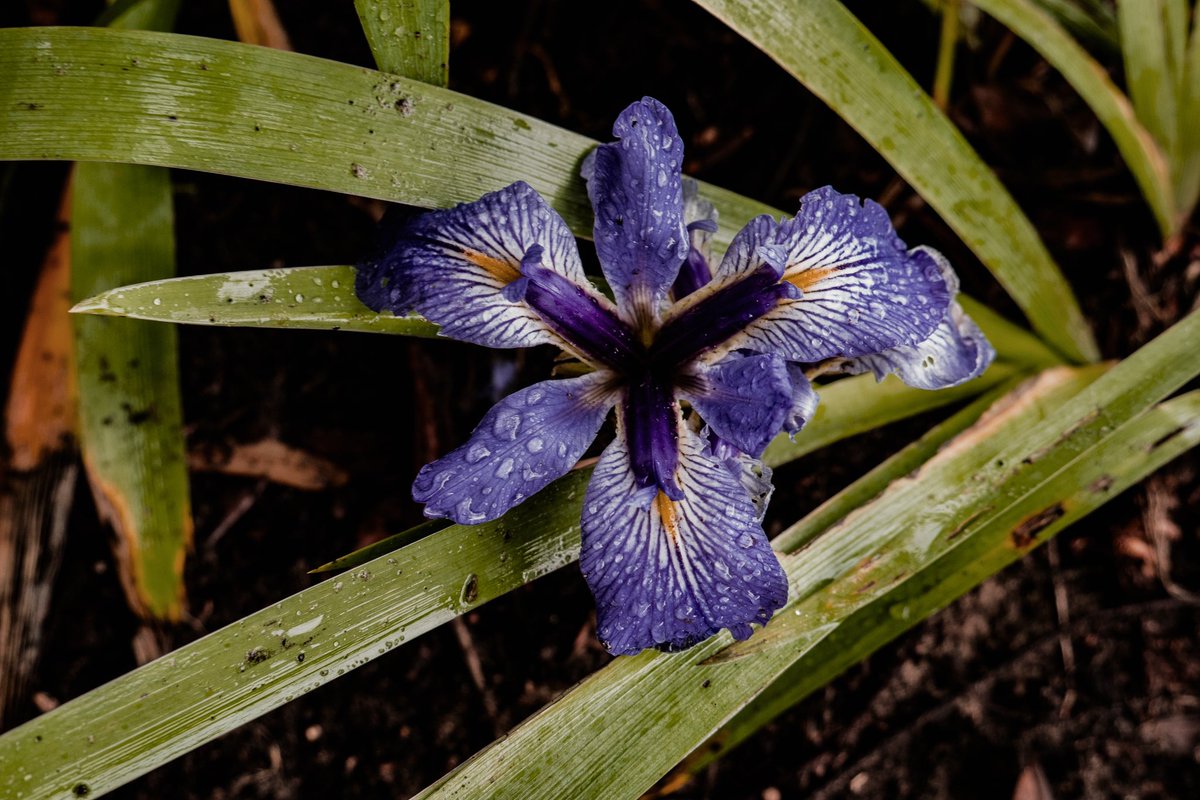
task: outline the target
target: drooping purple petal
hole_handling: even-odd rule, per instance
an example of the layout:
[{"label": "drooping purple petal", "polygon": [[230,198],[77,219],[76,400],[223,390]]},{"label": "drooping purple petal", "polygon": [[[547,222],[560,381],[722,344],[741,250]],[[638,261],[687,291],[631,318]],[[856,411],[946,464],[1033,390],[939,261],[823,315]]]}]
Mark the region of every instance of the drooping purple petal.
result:
[{"label": "drooping purple petal", "polygon": [[725,346],[776,353],[790,360],[811,363],[834,357],[855,357],[877,353],[901,345],[915,345],[927,338],[941,321],[950,303],[951,293],[937,266],[927,259],[911,256],[895,233],[883,208],[869,200],[862,204],[856,196],[841,194],[827,187],[807,194],[796,218],[773,224],[766,218],[757,218],[735,241],[713,280],[714,291],[731,281],[746,281],[766,264],[783,269],[782,280],[798,289],[798,296],[781,299],[776,307],[749,323],[741,334],[730,339]]},{"label": "drooping purple petal", "polygon": [[609,387],[613,375],[599,371],[582,377],[537,383],[505,398],[487,413],[466,444],[420,470],[412,488],[415,501],[426,504],[425,515],[431,517],[447,517],[461,524],[475,524],[495,519],[566,472],[577,462],[595,437],[617,396]]},{"label": "drooping purple petal", "polygon": [[681,393],[719,437],[751,456],[758,457],[789,417],[793,401],[793,384],[783,359],[773,353],[747,356],[732,354],[713,365],[697,364],[694,372],[682,388]]},{"label": "drooping purple petal", "polygon": [[712,280],[711,261],[711,236],[717,229],[718,211],[711,202],[700,195],[698,183],[693,179],[685,177],[683,183],[684,222],[689,236],[689,251],[672,288],[673,298],[678,300],[694,292]]},{"label": "drooping purple petal", "polygon": [[546,343],[561,344],[560,339],[530,307],[506,288],[521,278],[522,260],[535,244],[543,248],[543,265],[577,286],[588,287],[573,236],[560,216],[527,184],[519,182],[472,203],[420,215],[401,227],[381,257],[359,267],[355,286],[360,299],[372,309],[404,314],[415,311],[440,325],[444,336],[492,347],[523,347]]},{"label": "drooping purple petal", "polygon": [[802,365],[794,362],[789,362],[787,366],[788,375],[792,385],[791,405],[784,421],[783,430],[793,435],[801,430],[815,415],[819,402],[819,398],[811,383],[806,376]]},{"label": "drooping purple petal", "polygon": [[669,110],[655,99],[645,98],[622,111],[612,130],[618,141],[602,145],[584,165],[584,176],[595,214],[594,237],[600,264],[625,320],[640,328],[654,319],[688,252],[688,239],[684,228],[680,170],[684,148]]},{"label": "drooping purple petal", "polygon": [[[956,385],[979,376],[993,361],[996,353],[980,329],[963,311],[957,302],[952,302],[939,325],[928,338],[916,345],[902,345],[877,354],[849,360],[842,367],[842,371],[855,374],[871,370],[879,381],[894,372],[907,384],[916,388],[935,390]],[[918,247],[909,252],[913,258],[930,262],[937,266],[952,294],[957,294],[958,279],[947,259],[938,251],[928,247]]]},{"label": "drooping purple petal", "polygon": [[652,647],[668,650],[682,650],[727,627],[738,640],[752,634],[751,623],[765,624],[787,600],[787,579],[761,528],[759,513],[741,482],[706,450],[699,436],[688,430],[681,440],[678,477],[685,494],[679,502],[638,487],[623,440],[618,437],[603,454],[586,493],[582,523],[581,569],[596,599],[598,636],[612,654],[633,654]]}]

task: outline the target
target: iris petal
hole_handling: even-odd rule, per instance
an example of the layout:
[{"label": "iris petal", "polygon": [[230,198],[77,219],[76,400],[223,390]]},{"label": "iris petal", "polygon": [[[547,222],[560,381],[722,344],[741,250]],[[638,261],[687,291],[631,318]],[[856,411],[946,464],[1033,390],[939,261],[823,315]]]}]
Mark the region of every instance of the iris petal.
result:
[{"label": "iris petal", "polygon": [[[902,345],[877,354],[847,361],[842,367],[842,371],[855,374],[871,370],[879,381],[893,372],[911,387],[932,390],[948,388],[979,376],[994,361],[995,351],[979,328],[963,311],[957,302],[953,302],[932,334],[917,345]],[[913,258],[926,260],[938,267],[952,292],[957,293],[958,279],[948,261],[940,252],[928,247],[918,247],[909,252]]]},{"label": "iris petal", "polygon": [[756,218],[735,240],[710,285],[715,288],[752,277],[763,264],[782,269],[782,280],[798,289],[798,296],[781,299],[775,307],[747,325],[742,333],[729,339],[725,347],[774,352],[790,360],[811,363],[834,357],[855,357],[877,353],[901,345],[916,345],[928,337],[942,320],[952,295],[938,268],[927,259],[912,257],[895,233],[883,208],[871,201],[861,204],[857,197],[841,194],[827,187],[805,195],[799,215],[778,224],[765,217]]},{"label": "iris petal", "polygon": [[732,354],[713,366],[698,365],[692,381],[681,392],[719,437],[744,452],[757,458],[789,417],[793,399],[793,386],[785,361],[773,353],[747,356]]},{"label": "iris petal", "polygon": [[581,377],[537,383],[505,398],[487,413],[466,444],[420,470],[412,488],[414,500],[426,504],[425,515],[431,517],[447,517],[461,524],[475,524],[495,519],[572,468],[593,441],[617,395],[606,387],[613,377],[602,371]]},{"label": "iris petal", "polygon": [[788,375],[792,385],[791,404],[784,422],[783,429],[790,434],[794,434],[801,430],[815,415],[819,402],[819,398],[814,388],[804,372],[803,366],[791,361],[787,366]]},{"label": "iris petal", "polygon": [[505,289],[521,278],[522,259],[535,244],[543,248],[542,264],[572,283],[589,289],[573,236],[560,216],[527,184],[519,182],[472,203],[421,215],[399,228],[381,257],[361,266],[357,278],[357,294],[371,309],[403,314],[415,311],[440,325],[444,336],[492,347],[511,348],[563,342],[523,300],[519,291]]},{"label": "iris petal", "polygon": [[688,252],[688,238],[684,228],[681,177],[683,146],[670,111],[655,99],[645,98],[622,111],[612,130],[618,141],[600,146],[584,166],[584,175],[595,214],[594,239],[603,273],[627,322],[642,328],[654,319]]},{"label": "iris petal", "polygon": [[718,211],[712,203],[700,195],[698,183],[694,180],[684,177],[682,185],[685,223],[689,239],[689,248],[687,256],[672,287],[672,295],[677,300],[689,295],[710,282],[712,278],[711,261],[711,236],[717,229]]},{"label": "iris petal", "polygon": [[752,634],[751,623],[765,624],[787,600],[787,579],[761,528],[761,514],[740,479],[708,451],[697,434],[686,429],[681,441],[677,479],[685,495],[677,502],[651,489],[639,490],[623,440],[619,437],[604,451],[587,491],[582,522],[581,568],[597,602],[597,634],[612,654],[633,654],[652,647],[667,650],[682,650],[727,627],[740,640]]}]

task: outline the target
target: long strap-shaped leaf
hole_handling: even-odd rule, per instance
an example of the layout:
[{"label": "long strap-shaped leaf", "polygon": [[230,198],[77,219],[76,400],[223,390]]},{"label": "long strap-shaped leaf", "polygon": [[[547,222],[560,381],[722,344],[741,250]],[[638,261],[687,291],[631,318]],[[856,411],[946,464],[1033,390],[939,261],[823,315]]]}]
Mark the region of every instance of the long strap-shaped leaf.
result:
[{"label": "long strap-shaped leaf", "polygon": [[[1010,560],[1039,543],[1061,523],[1096,503],[1085,503],[1087,478],[1115,465],[1112,461],[1137,429],[1127,423],[1200,372],[1200,361],[1190,356],[1200,329],[1200,312],[1196,312],[1066,402],[1049,401],[1041,408],[1023,406],[1020,397],[947,446],[913,478],[895,483],[880,499],[849,516],[834,535],[824,536],[785,561],[795,601],[750,640],[730,648],[727,634],[678,655],[651,653],[616,660],[421,795],[424,799],[485,795],[491,798],[635,798],[854,614],[906,584],[935,596],[934,609],[976,584],[998,566],[979,562],[982,555],[997,551]],[[1196,431],[1195,419],[1182,420],[1173,437]]]},{"label": "long strap-shaped leaf", "polygon": [[1128,99],[1111,80],[1103,68],[1047,13],[1031,0],[972,0],[977,6],[1000,21],[1032,46],[1058,70],[1083,98],[1109,132],[1151,208],[1164,237],[1171,235],[1182,222],[1172,188],[1172,180],[1167,161],[1159,145],[1138,119]]},{"label": "long strap-shaped leaf", "polygon": [[[117,539],[118,568],[129,604],[143,617],[177,621],[184,611],[184,557],[191,544],[192,526],[183,427],[176,329],[158,324],[78,317],[74,319],[80,422],[80,445],[97,508],[112,526]],[[87,163],[76,166],[72,191],[72,297],[77,300],[125,283],[170,277],[175,271],[173,196],[168,170],[138,165]],[[146,26],[163,29],[173,26],[179,0],[132,0],[116,7],[108,23],[112,27]]]},{"label": "long strap-shaped leaf", "polygon": [[379,69],[438,86],[447,86],[449,51],[449,0],[354,0],[358,15]]},{"label": "long strap-shaped leaf", "polygon": [[[79,302],[72,310],[76,312],[164,322],[235,327],[261,327],[356,331],[428,337],[437,336],[437,326],[418,316],[395,317],[389,313],[375,313],[362,304],[354,294],[354,268],[349,266],[323,266],[282,268],[182,277],[119,287]],[[1030,367],[1045,368],[1062,362],[1060,358],[1036,337],[969,297],[960,295],[960,302],[971,317],[977,321],[997,351],[1001,360]]]},{"label": "long strap-shaped leaf", "polygon": [[[115,161],[179,167],[348,193],[430,207],[442,207],[472,200],[520,179],[528,182],[553,204],[578,235],[591,236],[592,215],[577,168],[596,141],[486,102],[406,78],[298,54],[184,35],[64,28],[0,29],[0,159],[54,159]],[[747,219],[775,209],[716,187],[704,186],[704,195],[718,205],[722,221],[717,241],[726,243]]]},{"label": "long strap-shaped leaf", "polygon": [[695,0],[765,52],[850,123],[916,189],[982,260],[1025,312],[1035,330],[1068,357],[1093,361],[1099,352],[1071,290],[1030,223],[998,179],[934,103],[880,42],[837,0]]},{"label": "long strap-shaped leaf", "polygon": [[[580,160],[596,142],[493,105],[403,78],[294,54],[193,37],[67,29],[0,30],[0,159],[54,159],[122,161],[184,167],[438,207],[468,200],[517,180],[526,180],[547,197],[578,235],[590,235],[591,215],[577,172]],[[825,62],[816,76],[829,91],[864,100],[836,104],[933,204],[1013,295],[1039,332],[1067,356],[1090,360],[1097,353],[1070,292],[1030,226],[993,175],[886,51],[837,4],[821,0],[802,5],[800,41],[815,40],[811,63]],[[726,243],[749,217],[775,210],[717,187],[702,188],[722,212],[718,243]],[[811,87],[824,86],[809,75]]]},{"label": "long strap-shaped leaf", "polygon": [[[904,631],[944,607],[960,594],[965,583],[984,579],[1023,554],[1012,540],[999,538],[986,549],[958,549],[935,569],[941,582],[905,581],[844,620],[827,638],[814,647],[687,758],[679,773],[694,773],[740,744],[771,720]],[[1055,510],[1036,522],[1049,522],[1046,528],[1035,532],[1038,540],[1046,539],[1136,483],[1172,459],[1200,443],[1200,391],[1194,391],[1148,411],[1123,428],[1119,436],[1100,444],[1094,458],[1078,460],[1028,505]],[[1061,506],[1063,514],[1051,520]]]},{"label": "long strap-shaped leaf", "polygon": [[[589,471],[574,471],[494,523],[475,526],[453,525],[363,564],[354,558],[341,561],[356,564],[352,572],[318,584],[70,702],[0,738],[0,794],[19,790],[34,798],[83,787],[93,796],[123,783],[290,700],[455,617],[573,561],[578,557],[580,509]],[[828,410],[799,434],[797,444],[774,462],[778,464],[814,449],[805,439],[824,444],[856,433],[875,410],[849,401],[871,394],[872,376],[862,374],[821,389]],[[921,402],[941,402],[949,392],[965,397],[1012,379],[1013,369],[997,364],[975,383],[944,392],[911,390],[906,406],[915,414]],[[840,508],[840,517],[854,509],[848,502]]]}]

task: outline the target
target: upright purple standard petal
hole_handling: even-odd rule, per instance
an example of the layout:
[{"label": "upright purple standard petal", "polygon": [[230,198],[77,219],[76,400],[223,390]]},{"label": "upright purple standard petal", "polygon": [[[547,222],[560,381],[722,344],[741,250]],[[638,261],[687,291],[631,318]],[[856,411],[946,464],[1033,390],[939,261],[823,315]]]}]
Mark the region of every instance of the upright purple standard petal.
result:
[{"label": "upright purple standard petal", "polygon": [[528,304],[504,290],[521,277],[522,261],[533,246],[541,246],[543,264],[575,285],[588,286],[573,236],[560,216],[528,185],[520,181],[475,202],[421,215],[401,227],[383,257],[360,266],[356,282],[357,294],[370,308],[404,314],[415,311],[440,325],[442,335],[487,346],[509,348],[562,342]]},{"label": "upright purple standard petal", "polygon": [[[916,388],[932,390],[948,388],[979,376],[993,361],[996,353],[980,329],[963,311],[957,302],[952,302],[940,323],[930,336],[915,345],[901,345],[875,354],[849,360],[842,366],[842,371],[854,374],[871,371],[879,381],[893,372],[907,384]],[[913,259],[938,268],[953,298],[958,292],[958,279],[947,259],[937,250],[927,247],[917,247],[909,252]]]},{"label": "upright purple standard petal", "polygon": [[678,300],[694,292],[712,280],[711,263],[711,236],[717,229],[718,212],[712,203],[700,195],[698,182],[685,176],[683,183],[684,220],[689,238],[689,251],[672,288],[673,298]]},{"label": "upright purple standard petal", "polygon": [[[797,289],[795,296],[782,298],[776,306],[748,324],[741,333],[727,340],[726,347],[776,353],[789,360],[812,363],[833,357],[854,357],[877,353],[899,345],[915,345],[928,337],[942,320],[952,296],[937,267],[926,259],[911,257],[895,233],[883,208],[871,201],[861,204],[857,197],[841,194],[827,187],[805,195],[799,215],[776,224],[763,216],[753,221],[734,240],[712,283],[712,292],[727,291],[758,274],[765,264],[782,271],[782,280]],[[683,314],[699,308],[707,292],[699,292]]]},{"label": "upright purple standard petal", "polygon": [[430,517],[447,517],[461,524],[475,524],[495,519],[572,468],[594,439],[617,396],[608,387],[612,374],[600,372],[577,378],[541,382],[508,396],[488,412],[465,445],[421,469],[413,485],[413,498],[426,505],[425,514]]},{"label": "upright purple standard petal", "polygon": [[785,361],[774,354],[743,356],[734,354],[711,366],[697,364],[694,372],[684,384],[681,393],[720,438],[752,456],[758,457],[788,419],[793,399],[793,387]]},{"label": "upright purple standard petal", "polygon": [[646,98],[625,108],[612,129],[618,141],[600,146],[585,164],[584,175],[595,214],[594,238],[601,266],[625,320],[642,329],[654,319],[687,254],[689,241],[684,227],[680,168],[684,149],[669,110],[655,99]]},{"label": "upright purple standard petal", "polygon": [[759,513],[741,481],[707,451],[698,436],[688,430],[681,441],[678,476],[685,497],[677,501],[639,491],[624,443],[619,437],[604,452],[586,493],[582,524],[581,569],[597,601],[597,634],[611,653],[635,654],[650,647],[668,650],[682,650],[727,627],[738,640],[751,636],[751,623],[765,624],[787,600],[787,579],[761,528]]}]

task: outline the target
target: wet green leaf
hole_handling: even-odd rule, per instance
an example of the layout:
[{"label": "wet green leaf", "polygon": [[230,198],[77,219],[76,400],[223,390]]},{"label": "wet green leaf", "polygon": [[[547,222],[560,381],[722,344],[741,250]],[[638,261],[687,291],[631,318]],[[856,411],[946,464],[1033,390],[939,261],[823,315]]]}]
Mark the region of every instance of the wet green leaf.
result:
[{"label": "wet green leaf", "polygon": [[1182,222],[1176,204],[1169,165],[1160,146],[1142,124],[1129,101],[1108,76],[1103,66],[1097,62],[1048,14],[1033,0],[971,0],[979,7],[1000,21],[1032,46],[1055,67],[1078,92],[1108,130],[1151,208],[1164,236],[1170,235]]},{"label": "wet green leaf", "polygon": [[358,15],[379,69],[438,86],[447,86],[448,75],[450,10],[448,0],[354,0]]},{"label": "wet green leaf", "polygon": [[836,0],[695,0],[768,55],[825,102],[864,137],[962,238],[1016,301],[1038,333],[1068,358],[1093,361],[1099,356],[1092,335],[1071,290],[1034,229],[1005,188],[950,121],[880,42]]}]

